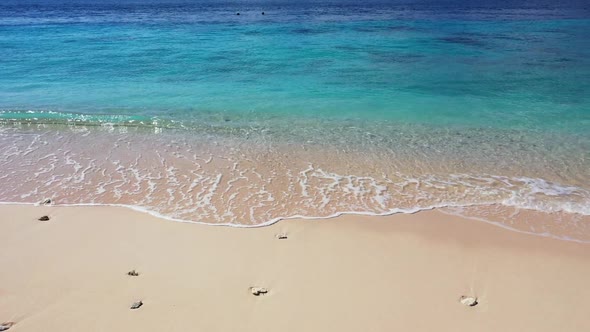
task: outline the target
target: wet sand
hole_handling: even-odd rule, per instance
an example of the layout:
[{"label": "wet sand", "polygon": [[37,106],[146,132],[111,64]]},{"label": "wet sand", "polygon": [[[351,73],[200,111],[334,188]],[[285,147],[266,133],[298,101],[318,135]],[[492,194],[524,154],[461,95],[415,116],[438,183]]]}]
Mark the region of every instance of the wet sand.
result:
[{"label": "wet sand", "polygon": [[[367,147],[309,143],[286,143],[271,137],[246,139],[242,136],[222,136],[190,135],[184,131],[173,131],[155,135],[144,128],[89,128],[85,126],[40,126],[0,127],[1,202],[34,203],[48,196],[61,204],[109,204],[141,207],[165,217],[183,221],[202,221],[214,224],[260,226],[290,216],[327,217],[350,211],[376,215],[386,215],[399,212],[408,213],[435,208],[459,210],[457,214],[498,222],[507,227],[535,234],[549,233],[555,237],[590,242],[590,192],[587,188],[590,175],[590,165],[582,163],[575,168],[566,157],[550,154],[561,162],[557,166],[546,162],[545,153],[523,163],[525,159],[520,152],[516,155],[501,155],[489,151],[490,161],[459,148],[448,154],[439,149],[449,142],[435,132],[428,135],[437,141],[434,156],[403,142],[372,146],[369,141]],[[546,213],[554,213],[546,222],[539,222]],[[532,215],[518,212],[519,207],[532,211]],[[481,149],[483,142],[477,142],[477,149]]]},{"label": "wet sand", "polygon": [[[519,233],[484,223],[432,211],[384,217],[344,216],[326,220],[288,220],[262,228],[231,228],[172,222],[127,209],[114,207],[59,207],[2,205],[0,211],[0,322],[16,322],[11,331],[372,331],[590,331],[589,310],[590,245]],[[462,295],[478,297],[478,304],[471,308],[460,303]],[[264,287],[269,293],[254,296],[249,287]],[[143,301],[141,308],[130,310],[132,302]],[[49,215],[50,221],[37,221],[43,215]],[[288,238],[278,240],[275,235],[284,233]],[[126,275],[136,269],[138,276]]]}]

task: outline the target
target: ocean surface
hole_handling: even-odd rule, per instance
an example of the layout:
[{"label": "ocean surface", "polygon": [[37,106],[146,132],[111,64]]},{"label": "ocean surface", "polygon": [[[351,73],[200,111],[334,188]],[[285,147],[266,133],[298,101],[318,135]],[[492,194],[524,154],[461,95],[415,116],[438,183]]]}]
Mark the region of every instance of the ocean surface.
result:
[{"label": "ocean surface", "polygon": [[120,1],[2,0],[0,4],[0,202],[34,203],[51,196],[57,204],[115,204],[133,207],[174,220],[238,226],[260,226],[291,217],[331,217],[342,213],[387,214],[437,208],[524,232],[578,241],[590,241],[590,3],[583,1],[321,1],[170,1]]}]

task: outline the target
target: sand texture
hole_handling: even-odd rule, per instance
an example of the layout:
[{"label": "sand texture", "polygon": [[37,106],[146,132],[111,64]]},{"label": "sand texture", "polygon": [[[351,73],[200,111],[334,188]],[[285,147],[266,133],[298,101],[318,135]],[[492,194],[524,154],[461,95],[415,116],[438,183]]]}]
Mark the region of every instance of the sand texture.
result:
[{"label": "sand texture", "polygon": [[[231,228],[172,222],[127,209],[114,207],[64,207],[0,205],[0,322],[14,322],[11,331],[400,331],[590,331],[590,245],[523,234],[486,224],[433,211],[385,217],[344,216],[328,220],[290,220],[260,228]],[[129,308],[140,300],[142,305],[135,309]],[[44,215],[50,217],[48,221],[37,220]]]}]

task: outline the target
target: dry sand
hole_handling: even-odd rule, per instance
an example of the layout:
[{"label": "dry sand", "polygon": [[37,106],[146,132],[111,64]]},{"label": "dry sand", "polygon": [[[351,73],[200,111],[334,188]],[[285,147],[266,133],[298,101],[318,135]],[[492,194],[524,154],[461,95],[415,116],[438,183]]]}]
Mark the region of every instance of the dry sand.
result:
[{"label": "dry sand", "polygon": [[[0,322],[15,321],[12,331],[398,331],[590,331],[590,245],[557,240],[518,233],[480,222],[458,218],[434,211],[386,217],[345,216],[328,220],[289,220],[264,228],[242,229],[170,222],[124,208],[106,207],[43,207],[0,205]],[[471,308],[460,303],[461,295],[477,296],[479,304]],[[253,296],[249,287],[265,287],[269,293]],[[138,310],[129,310],[130,305],[140,299],[144,304]],[[274,235],[287,232],[288,239],[279,240]],[[52,218],[44,223],[36,219],[46,214]],[[127,276],[134,268],[140,276]]]}]

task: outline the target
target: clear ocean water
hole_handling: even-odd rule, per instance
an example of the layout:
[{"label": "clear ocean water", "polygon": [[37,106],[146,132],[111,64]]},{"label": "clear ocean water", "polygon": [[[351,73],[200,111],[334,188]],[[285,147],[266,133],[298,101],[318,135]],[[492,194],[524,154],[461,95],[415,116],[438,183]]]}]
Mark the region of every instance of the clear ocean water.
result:
[{"label": "clear ocean water", "polygon": [[[177,219],[220,223],[256,225],[290,215],[325,216],[343,212],[376,213],[444,206],[461,207],[490,204],[585,217],[590,213],[590,4],[586,1],[389,1],[194,1],[182,0],[118,1],[4,0],[0,2],[0,146],[4,152],[0,166],[4,180],[18,179],[12,187],[0,191],[0,201],[32,202],[51,191],[66,203],[117,203],[137,206]],[[86,135],[96,135],[96,142],[154,141],[141,151],[157,146],[171,154],[170,143],[218,157],[238,148],[257,156],[264,150],[274,156],[260,161],[281,160],[276,154],[296,154],[301,165],[268,167],[258,180],[289,178],[286,174],[300,174],[326,157],[325,172],[338,170],[340,176],[366,176],[391,179],[421,179],[437,175],[450,188],[469,177],[484,178],[470,194],[445,195],[443,201],[414,191],[404,203],[394,199],[400,190],[386,186],[376,204],[346,203],[345,195],[323,191],[311,211],[300,204],[294,209],[251,211],[237,218],[215,212],[204,214],[188,207],[201,200],[166,199],[142,200],[123,195],[99,196],[105,192],[67,189],[69,182],[50,182],[45,178],[18,173],[27,167],[49,167],[35,144],[59,142],[68,155],[94,160],[89,154],[94,143]],[[128,172],[144,174],[149,167],[132,170],[133,163],[147,155],[126,150]],[[63,171],[63,179],[87,170],[104,175],[110,167],[78,167]],[[162,193],[184,190],[168,182],[158,184]],[[324,211],[316,206],[331,199],[344,202]],[[72,165],[61,155],[51,165]],[[42,182],[45,192],[31,189]],[[212,153],[219,144],[228,149]],[[227,199],[219,197],[219,206],[227,204]],[[279,185],[277,192],[292,190]],[[363,192],[374,197],[374,188]],[[74,146],[86,138],[85,146]]]}]

